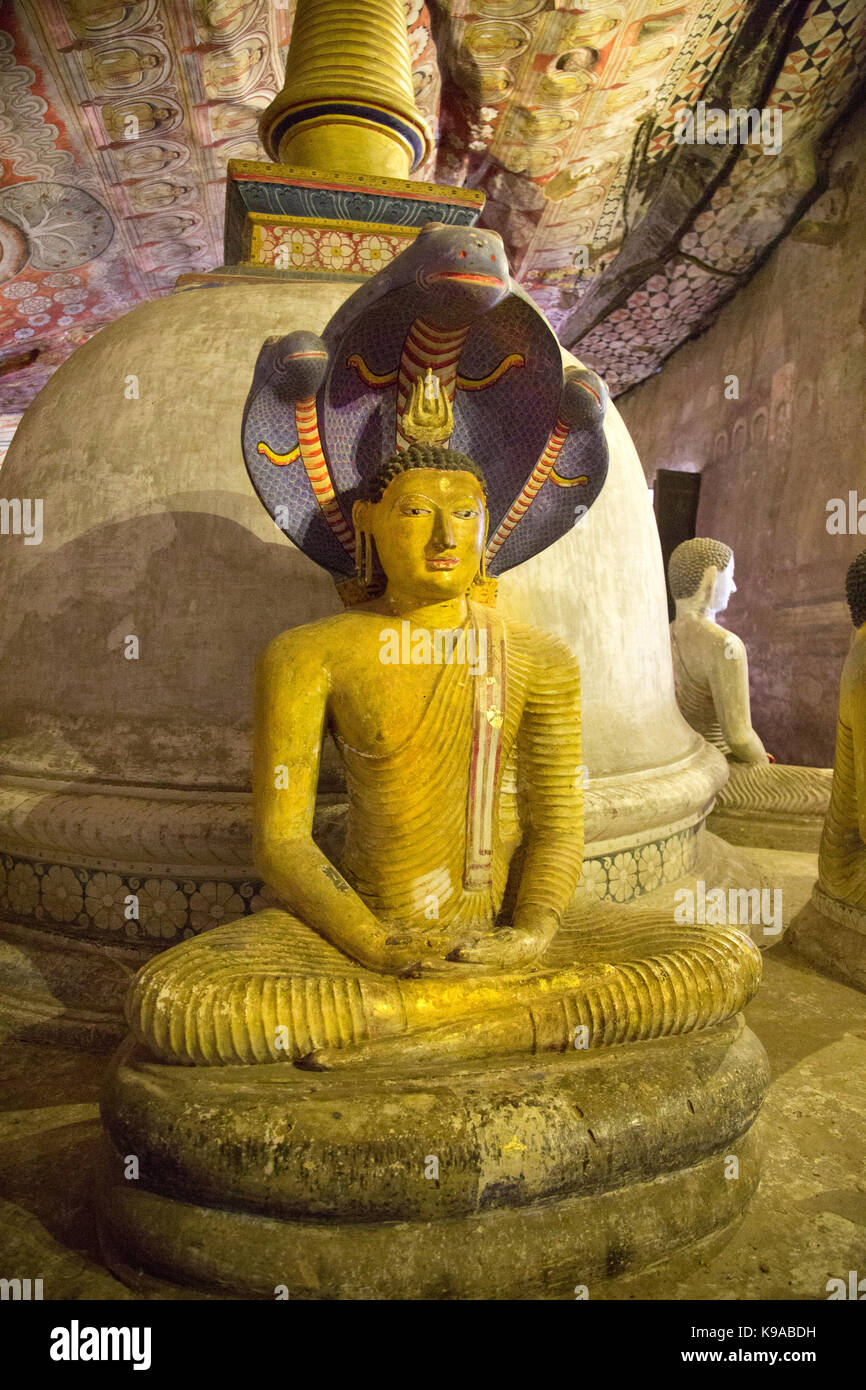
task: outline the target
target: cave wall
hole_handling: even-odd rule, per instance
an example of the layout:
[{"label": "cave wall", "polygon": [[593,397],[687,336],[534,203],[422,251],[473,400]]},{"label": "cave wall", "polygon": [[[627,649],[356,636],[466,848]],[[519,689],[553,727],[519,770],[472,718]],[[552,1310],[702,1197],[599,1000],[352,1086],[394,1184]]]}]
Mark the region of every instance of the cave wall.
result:
[{"label": "cave wall", "polygon": [[[861,107],[838,133],[830,159],[827,189],[744,289],[724,307],[711,329],[673,354],[654,377],[619,398],[617,404],[634,439],[650,486],[658,468],[698,469],[703,473],[696,534],[722,539],[734,549],[737,591],[721,621],[743,638],[749,652],[753,725],[778,761],[829,766],[833,759],[838,681],[852,631],[844,593],[845,569],[866,544],[866,440],[864,436],[866,289],[866,107]],[[841,499],[853,514],[837,532],[832,499]]]}]

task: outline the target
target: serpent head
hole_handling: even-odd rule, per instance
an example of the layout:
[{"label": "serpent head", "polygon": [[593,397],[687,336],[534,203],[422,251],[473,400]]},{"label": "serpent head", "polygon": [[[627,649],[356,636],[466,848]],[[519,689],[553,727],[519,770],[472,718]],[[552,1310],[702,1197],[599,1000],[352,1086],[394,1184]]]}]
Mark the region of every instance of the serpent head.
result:
[{"label": "serpent head", "polygon": [[292,401],[314,396],[318,390],[326,374],[328,365],[328,354],[326,346],[320,337],[309,331],[299,330],[276,341],[273,350],[273,367],[280,384],[282,394]]},{"label": "serpent head", "polygon": [[565,368],[559,415],[573,430],[583,430],[601,427],[604,419],[608,398],[607,388],[599,376],[592,369],[569,366]]},{"label": "serpent head", "polygon": [[497,305],[509,293],[510,281],[508,264],[502,239],[496,232],[468,227],[456,227],[438,223],[427,223],[412,246],[417,265],[415,276],[417,285],[430,296],[431,308],[422,311],[446,327],[460,327]]}]

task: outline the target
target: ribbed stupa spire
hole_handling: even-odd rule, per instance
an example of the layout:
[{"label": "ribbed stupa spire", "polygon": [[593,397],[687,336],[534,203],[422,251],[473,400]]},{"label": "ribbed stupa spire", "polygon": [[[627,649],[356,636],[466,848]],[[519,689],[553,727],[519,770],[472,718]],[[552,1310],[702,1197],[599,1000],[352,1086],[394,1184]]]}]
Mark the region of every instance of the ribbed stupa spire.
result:
[{"label": "ribbed stupa spire", "polygon": [[283,88],[260,117],[260,136],[270,156],[279,162],[332,172],[380,175],[403,178],[422,161],[430,147],[430,131],[414,100],[411,64],[403,0],[298,0]]}]

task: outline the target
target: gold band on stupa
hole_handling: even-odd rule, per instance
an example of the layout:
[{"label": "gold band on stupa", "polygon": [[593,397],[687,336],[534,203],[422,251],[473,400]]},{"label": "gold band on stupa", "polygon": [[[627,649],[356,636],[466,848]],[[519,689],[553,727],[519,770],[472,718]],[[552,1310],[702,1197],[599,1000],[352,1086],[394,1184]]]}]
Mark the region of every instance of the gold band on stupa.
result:
[{"label": "gold band on stupa", "polygon": [[275,161],[323,170],[343,170],[405,178],[425,158],[431,147],[431,133],[415,102],[403,0],[367,0],[363,7],[345,0],[299,0],[293,27],[283,88],[263,113],[259,126],[261,140]]}]

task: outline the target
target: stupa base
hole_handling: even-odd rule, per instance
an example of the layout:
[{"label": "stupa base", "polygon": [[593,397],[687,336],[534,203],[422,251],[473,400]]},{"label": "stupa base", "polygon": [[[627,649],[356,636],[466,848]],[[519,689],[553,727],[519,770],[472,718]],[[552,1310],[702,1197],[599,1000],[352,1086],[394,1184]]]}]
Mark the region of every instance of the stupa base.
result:
[{"label": "stupa base", "polygon": [[130,948],[75,941],[62,935],[0,920],[0,1036],[82,1050],[114,1050],[127,1031],[123,1013],[123,999],[132,979],[148,955]]},{"label": "stupa base", "polygon": [[417,1068],[404,1072],[307,1073],[283,1064],[208,1069],[164,1066],[127,1042],[112,1067],[103,1104],[110,1172],[99,1202],[104,1258],[120,1279],[145,1293],[166,1285],[206,1296],[272,1299],[502,1299],[574,1297],[576,1288],[639,1270],[728,1226],[742,1214],[759,1181],[759,1153],[752,1127],[769,1080],[761,1042],[737,1019],[705,1032],[604,1050],[470,1066]]}]

